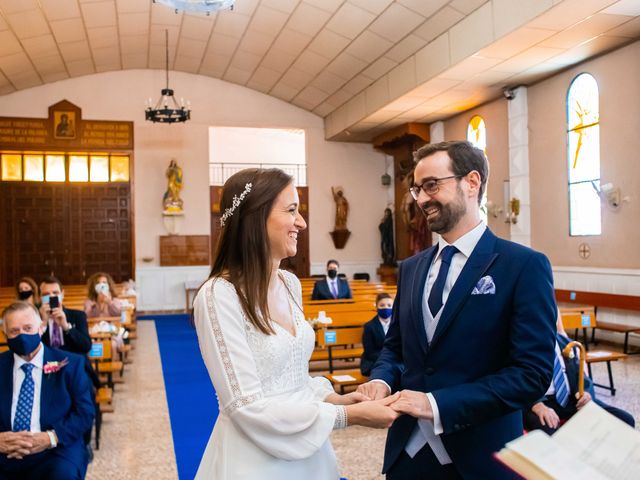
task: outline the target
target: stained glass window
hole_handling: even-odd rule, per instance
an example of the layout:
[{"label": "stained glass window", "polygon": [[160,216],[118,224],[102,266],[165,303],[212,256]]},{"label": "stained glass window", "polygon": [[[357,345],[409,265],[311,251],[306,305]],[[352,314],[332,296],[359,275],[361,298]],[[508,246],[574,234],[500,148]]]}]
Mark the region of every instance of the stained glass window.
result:
[{"label": "stained glass window", "polygon": [[106,156],[90,156],[90,182],[109,182],[109,158]]},{"label": "stained glass window", "polygon": [[65,156],[62,154],[50,154],[45,156],[45,178],[47,182],[64,182],[66,178],[65,163]]},{"label": "stained glass window", "polygon": [[599,132],[599,94],[597,82],[594,77],[586,72],[577,76],[571,84],[567,95],[568,175],[570,226],[570,236],[576,236],[601,235],[601,210],[598,192],[600,188],[600,155]]},{"label": "stained glass window", "polygon": [[111,164],[110,162],[111,173],[110,178],[112,182],[119,181],[129,181],[129,156],[113,156],[110,158]]},{"label": "stained glass window", "polygon": [[69,155],[69,182],[88,182],[88,157],[85,155]]},{"label": "stained glass window", "polygon": [[2,180],[7,181],[18,181],[22,180],[22,155],[18,154],[2,154],[1,159],[1,176]]},{"label": "stained glass window", "polygon": [[40,182],[44,181],[44,156],[41,154],[24,154],[24,181],[35,181]]},{"label": "stained glass window", "polygon": [[[486,128],[484,120],[481,116],[477,115],[472,117],[468,125],[467,132],[467,140],[486,154],[487,137]],[[487,199],[487,192],[485,188],[480,207],[480,216],[484,223],[488,223],[487,209],[486,205]]]}]

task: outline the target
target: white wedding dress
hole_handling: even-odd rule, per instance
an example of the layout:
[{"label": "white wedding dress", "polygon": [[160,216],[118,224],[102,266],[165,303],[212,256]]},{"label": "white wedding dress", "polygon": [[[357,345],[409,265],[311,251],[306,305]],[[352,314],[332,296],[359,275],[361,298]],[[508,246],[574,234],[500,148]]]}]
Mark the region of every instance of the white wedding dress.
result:
[{"label": "white wedding dress", "polygon": [[233,285],[224,279],[210,279],[200,290],[194,301],[195,320],[200,349],[218,398],[219,414],[196,475],[196,480],[282,480],[286,479],[325,480],[339,480],[337,461],[329,439],[339,411],[336,406],[322,401],[333,390],[327,379],[321,377],[311,378],[308,373],[308,363],[314,347],[314,333],[297,305],[302,305],[300,281],[293,274],[279,270],[279,275],[295,298],[295,303],[288,295],[288,301],[295,320],[296,336],[274,323],[275,335],[265,335],[255,328],[245,316]]}]

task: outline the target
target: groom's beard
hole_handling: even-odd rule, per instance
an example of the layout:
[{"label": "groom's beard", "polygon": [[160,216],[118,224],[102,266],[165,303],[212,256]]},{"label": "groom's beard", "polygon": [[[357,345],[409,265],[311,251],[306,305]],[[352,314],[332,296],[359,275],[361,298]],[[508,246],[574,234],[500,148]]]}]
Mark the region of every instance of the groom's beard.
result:
[{"label": "groom's beard", "polygon": [[[420,207],[425,215],[429,229],[433,232],[440,234],[446,233],[452,230],[466,213],[467,209],[464,200],[462,190],[458,184],[456,191],[456,195],[455,199],[445,204],[434,200],[423,203]],[[439,209],[437,214],[430,216],[426,215],[426,211],[434,206]]]}]

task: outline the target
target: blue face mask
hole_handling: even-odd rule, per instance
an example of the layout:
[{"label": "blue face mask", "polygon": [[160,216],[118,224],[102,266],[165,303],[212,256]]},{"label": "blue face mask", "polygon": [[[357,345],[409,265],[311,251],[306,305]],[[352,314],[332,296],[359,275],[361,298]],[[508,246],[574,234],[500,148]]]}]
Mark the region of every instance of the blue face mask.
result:
[{"label": "blue face mask", "polygon": [[391,317],[392,313],[392,308],[379,308],[377,309],[378,315],[379,317],[386,320],[387,319]]},{"label": "blue face mask", "polygon": [[32,334],[28,334],[22,333],[13,338],[9,338],[7,342],[9,349],[14,353],[20,356],[26,356],[30,354],[37,349],[41,341],[39,333]]}]

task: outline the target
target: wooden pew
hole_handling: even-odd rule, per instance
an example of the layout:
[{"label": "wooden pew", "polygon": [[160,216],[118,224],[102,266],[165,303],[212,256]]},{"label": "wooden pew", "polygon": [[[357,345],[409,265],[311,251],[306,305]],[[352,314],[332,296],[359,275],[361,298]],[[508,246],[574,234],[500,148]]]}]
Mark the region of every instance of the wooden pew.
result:
[{"label": "wooden pew", "polygon": [[575,330],[574,338],[578,338],[578,331],[581,329],[583,333],[583,342],[585,347],[588,351],[588,341],[587,328],[594,328],[596,325],[596,315],[594,307],[586,306],[578,306],[574,307],[560,307],[560,312],[564,328],[568,330],[572,329]]},{"label": "wooden pew", "polygon": [[[362,339],[363,327],[348,327],[336,328],[329,326],[316,330],[316,342],[319,348],[318,352],[326,352],[329,365],[329,372],[333,373],[335,367],[333,361],[337,359],[353,359],[360,358],[363,352],[363,348],[355,345],[362,345]],[[314,360],[313,353],[311,359]]]}]

